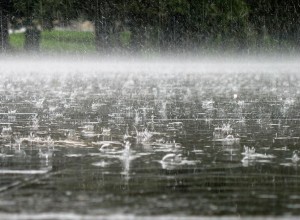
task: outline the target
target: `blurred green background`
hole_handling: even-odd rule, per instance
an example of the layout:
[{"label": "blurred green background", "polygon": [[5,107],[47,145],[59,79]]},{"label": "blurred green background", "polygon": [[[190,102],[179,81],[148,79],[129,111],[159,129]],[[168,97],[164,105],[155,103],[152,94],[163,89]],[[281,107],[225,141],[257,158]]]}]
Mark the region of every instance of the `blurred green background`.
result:
[{"label": "blurred green background", "polygon": [[[177,52],[188,51],[192,52],[220,50],[224,51],[298,51],[300,46],[300,0],[201,0],[197,1],[185,0],[90,0],[83,1],[74,0],[0,0],[0,51],[16,51],[29,50],[67,52],[105,52],[116,51],[139,52]],[[83,29],[82,24],[89,24]]]}]

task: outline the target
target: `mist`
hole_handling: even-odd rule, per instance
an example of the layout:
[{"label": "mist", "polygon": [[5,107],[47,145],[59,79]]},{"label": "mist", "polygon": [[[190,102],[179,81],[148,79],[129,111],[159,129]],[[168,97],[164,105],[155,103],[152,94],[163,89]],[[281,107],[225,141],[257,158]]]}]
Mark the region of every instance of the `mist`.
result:
[{"label": "mist", "polygon": [[276,74],[292,73],[295,74],[299,72],[299,55],[268,55],[264,54],[258,55],[233,55],[211,56],[183,56],[179,55],[175,56],[160,56],[152,57],[126,56],[103,56],[99,55],[95,56],[89,55],[44,55],[19,55],[1,56],[0,65],[1,74],[16,74],[20,76],[27,74],[35,74],[39,75],[50,74],[79,74],[83,77],[93,74],[147,74],[154,76],[161,74],[209,74],[213,73],[218,74],[234,73],[241,74],[261,73]]}]

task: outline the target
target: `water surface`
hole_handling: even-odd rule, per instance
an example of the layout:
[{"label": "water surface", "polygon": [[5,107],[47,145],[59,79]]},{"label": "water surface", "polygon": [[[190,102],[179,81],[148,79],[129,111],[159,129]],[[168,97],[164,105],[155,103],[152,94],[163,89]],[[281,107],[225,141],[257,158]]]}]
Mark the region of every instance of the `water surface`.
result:
[{"label": "water surface", "polygon": [[300,200],[298,162],[295,151],[299,148],[300,124],[299,106],[300,78],[297,74],[296,64],[274,64],[278,69],[265,65],[260,72],[257,64],[252,70],[250,64],[236,65],[230,71],[229,64],[224,64],[224,73],[220,67],[206,69],[198,63],[184,70],[184,65],[175,64],[165,68],[148,69],[142,64],[123,71],[119,64],[115,67],[105,64],[91,64],[87,71],[71,69],[63,74],[56,68],[51,75],[51,65],[22,73],[19,67],[13,67],[6,63],[2,68],[0,84],[0,121],[1,125],[0,166],[0,212],[7,218],[14,218],[15,214],[23,213],[24,219],[43,218],[79,218],[100,216],[110,218],[130,218],[134,216],[153,216],[164,218],[207,216],[299,216]]}]

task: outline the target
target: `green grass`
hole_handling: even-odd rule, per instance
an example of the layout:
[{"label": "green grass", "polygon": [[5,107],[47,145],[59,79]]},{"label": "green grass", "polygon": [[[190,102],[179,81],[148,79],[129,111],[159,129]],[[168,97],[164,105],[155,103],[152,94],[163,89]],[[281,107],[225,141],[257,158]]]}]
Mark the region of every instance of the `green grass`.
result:
[{"label": "green grass", "polygon": [[[65,53],[72,52],[78,52],[83,53],[96,51],[94,41],[94,33],[89,32],[67,31],[58,31],[42,31],[41,37],[40,50],[43,52],[61,52]],[[24,33],[14,33],[10,35],[10,44],[14,50],[19,51],[23,50],[24,41],[25,37],[24,38]]]},{"label": "green grass", "polygon": [[19,34],[20,33],[16,34],[11,34],[9,38],[9,42],[12,47],[17,50],[22,50],[24,43],[24,34]]},{"label": "green grass", "polygon": [[[40,51],[47,53],[92,53],[96,52],[95,41],[95,36],[93,32],[67,31],[51,30],[53,31],[42,31],[41,36]],[[274,52],[278,50],[281,51],[297,51],[297,48],[294,47],[287,42],[281,42],[281,46],[278,46],[278,42],[275,41],[270,38],[264,38],[264,45],[263,51]],[[24,51],[24,39],[25,41],[24,33],[12,33],[9,40],[13,51],[20,52]],[[131,31],[125,31],[118,34],[120,35],[115,35],[111,43],[118,45],[122,48],[127,48],[130,46],[131,36]],[[222,51],[222,39],[213,39],[205,45],[201,50],[210,52],[214,50],[218,53],[221,48]],[[236,41],[231,41],[233,42],[229,42],[227,50],[230,51],[235,51],[235,45]],[[157,47],[155,42],[152,44],[146,45],[145,50],[147,54],[151,53],[151,50],[147,50],[147,48],[153,48]],[[261,47],[258,48],[254,40],[250,45],[252,51],[261,50]]]}]

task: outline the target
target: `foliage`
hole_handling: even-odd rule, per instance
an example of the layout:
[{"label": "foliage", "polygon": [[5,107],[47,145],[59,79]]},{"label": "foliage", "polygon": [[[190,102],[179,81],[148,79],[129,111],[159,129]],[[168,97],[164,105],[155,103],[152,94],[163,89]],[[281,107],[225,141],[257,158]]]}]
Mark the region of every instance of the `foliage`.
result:
[{"label": "foliage", "polygon": [[[217,47],[224,49],[231,48],[242,50],[253,47],[259,48],[292,45],[298,48],[300,41],[300,5],[298,0],[283,1],[279,0],[155,0],[87,0],[83,1],[75,0],[12,0],[13,4],[11,11],[13,24],[20,23],[24,26],[28,23],[39,25],[44,29],[49,30],[53,28],[53,21],[57,22],[61,25],[66,25],[72,20],[82,18],[95,22],[95,30],[96,46],[98,50],[119,47],[134,50],[144,50],[150,48],[155,48],[165,50],[187,50]],[[59,41],[65,39],[58,37]],[[78,42],[82,41],[79,36]],[[88,44],[92,41],[88,40]]]},{"label": "foliage", "polygon": [[78,17],[79,13],[78,9],[79,1],[71,0],[25,0],[27,1],[21,0],[12,0],[13,4],[13,10],[11,11],[13,20],[13,23],[20,23],[25,26],[32,23],[36,23],[36,25],[40,25],[46,29],[53,28],[53,21],[57,20],[63,23],[69,21]]}]

